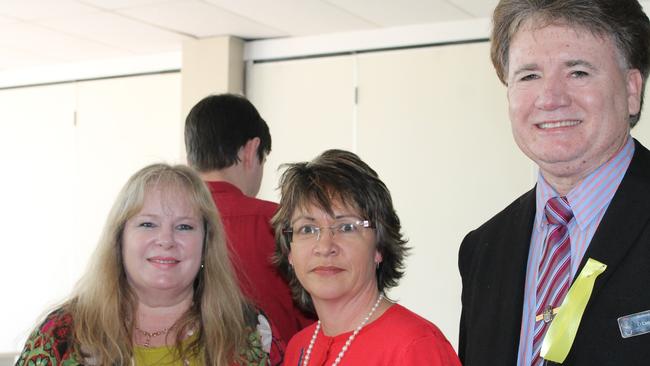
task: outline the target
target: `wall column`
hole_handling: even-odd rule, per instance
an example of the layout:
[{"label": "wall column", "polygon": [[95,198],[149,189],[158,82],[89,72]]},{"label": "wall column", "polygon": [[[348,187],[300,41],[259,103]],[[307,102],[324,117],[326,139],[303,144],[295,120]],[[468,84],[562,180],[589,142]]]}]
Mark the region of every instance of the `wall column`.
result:
[{"label": "wall column", "polygon": [[[189,111],[199,100],[208,95],[222,93],[243,93],[244,83],[244,68],[243,53],[244,43],[242,39],[230,36],[223,36],[211,38],[187,41],[183,43],[181,75],[181,113],[182,127]],[[183,142],[181,155],[184,161],[185,152]]]}]

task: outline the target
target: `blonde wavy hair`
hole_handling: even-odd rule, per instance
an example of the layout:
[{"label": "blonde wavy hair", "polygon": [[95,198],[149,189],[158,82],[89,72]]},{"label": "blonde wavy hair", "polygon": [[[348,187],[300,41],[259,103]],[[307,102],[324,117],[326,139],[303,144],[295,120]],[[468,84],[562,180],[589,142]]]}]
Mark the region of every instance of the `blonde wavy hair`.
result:
[{"label": "blonde wavy hair", "polygon": [[[185,191],[189,199],[202,215],[205,228],[203,255],[203,268],[199,270],[194,282],[193,306],[173,325],[177,331],[175,354],[179,359],[190,357],[203,357],[205,365],[227,365],[235,361],[238,354],[247,344],[246,329],[250,310],[237,285],[229,259],[224,232],[215,206],[209,191],[197,174],[191,168],[180,165],[155,164],[146,167],[135,173],[121,190],[109,214],[102,234],[90,265],[70,298],[63,306],[63,310],[70,314],[74,322],[74,347],[79,357],[98,365],[129,364],[133,356],[133,321],[137,300],[127,281],[122,256],[122,235],[126,222],[140,211],[143,205],[145,192],[153,187]],[[185,331],[198,326],[198,338],[184,348],[181,343]]]}]

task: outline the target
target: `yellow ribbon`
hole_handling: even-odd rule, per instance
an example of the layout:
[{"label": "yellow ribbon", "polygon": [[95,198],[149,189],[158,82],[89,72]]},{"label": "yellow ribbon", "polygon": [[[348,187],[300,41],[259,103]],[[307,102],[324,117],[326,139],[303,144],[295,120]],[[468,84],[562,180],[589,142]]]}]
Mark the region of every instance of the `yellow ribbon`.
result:
[{"label": "yellow ribbon", "polygon": [[541,349],[540,354],[544,359],[559,363],[563,363],[567,356],[571,348],[583,315],[587,303],[591,295],[596,278],[605,271],[608,266],[591,258],[589,258],[586,264],[573,284],[570,288],[561,305],[557,314],[551,323],[544,338]]}]

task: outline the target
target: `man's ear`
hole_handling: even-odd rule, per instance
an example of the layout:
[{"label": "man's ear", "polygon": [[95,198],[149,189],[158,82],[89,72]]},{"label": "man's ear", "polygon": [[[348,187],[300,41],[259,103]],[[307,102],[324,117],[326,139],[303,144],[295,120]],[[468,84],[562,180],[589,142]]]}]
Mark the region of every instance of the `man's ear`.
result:
[{"label": "man's ear", "polygon": [[254,164],[259,158],[257,154],[260,143],[260,137],[254,137],[246,142],[244,146],[242,147],[241,152],[241,159],[244,167],[248,168],[255,165]]},{"label": "man's ear", "polygon": [[641,108],[641,95],[643,91],[643,77],[641,73],[638,69],[632,69],[628,70],[627,79],[628,103],[628,110],[630,115],[635,115],[639,113]]}]

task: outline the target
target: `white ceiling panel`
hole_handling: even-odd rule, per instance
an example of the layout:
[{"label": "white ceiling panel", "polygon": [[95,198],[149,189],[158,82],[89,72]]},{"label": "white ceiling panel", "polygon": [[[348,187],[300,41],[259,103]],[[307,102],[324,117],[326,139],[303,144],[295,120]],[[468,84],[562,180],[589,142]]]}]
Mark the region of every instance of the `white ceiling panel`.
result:
[{"label": "white ceiling panel", "polygon": [[15,49],[24,52],[55,60],[59,62],[91,59],[95,58],[112,57],[125,53],[123,51],[94,42],[47,29],[42,27],[27,23],[18,23],[0,26],[0,45]]},{"label": "white ceiling panel", "polygon": [[0,70],[11,68],[22,68],[40,64],[57,62],[58,60],[37,55],[27,51],[5,46],[0,46],[0,54],[3,55],[0,59]]},{"label": "white ceiling panel", "polygon": [[249,0],[205,0],[205,1],[272,27],[283,31],[292,36],[319,34],[378,28],[377,24],[368,21],[352,14],[332,4],[319,0],[275,0],[271,1]]},{"label": "white ceiling panel", "polygon": [[20,22],[20,21],[14,18],[10,18],[5,16],[0,15],[0,26],[6,24],[8,24]]},{"label": "white ceiling panel", "polygon": [[0,0],[0,15],[3,15],[23,20],[32,20],[54,18],[62,16],[79,16],[83,14],[95,11],[95,9],[77,1],[71,0]]},{"label": "white ceiling panel", "polygon": [[404,0],[400,1],[388,0],[325,0],[328,2],[348,11],[353,14],[385,27],[448,21],[461,20],[471,18],[471,15],[455,6],[443,0]]},{"label": "white ceiling panel", "polygon": [[499,0],[445,0],[466,12],[476,17],[491,17],[493,11],[497,4]]},{"label": "white ceiling panel", "polygon": [[[180,53],[185,40],[224,35],[232,35],[249,40],[287,37],[287,47],[295,47],[296,40],[323,37],[323,42],[330,42],[327,49],[336,49],[341,42],[378,37],[389,37],[383,41],[398,47],[403,34],[419,34],[418,27],[430,28],[445,38],[452,34],[463,34],[466,23],[488,27],[487,22],[498,0],[209,0],[0,0],[0,68],[21,67],[21,63],[30,66],[38,62],[48,63],[100,61],[104,58],[112,60],[116,57],[145,57],[163,53]],[[650,0],[642,0],[647,10]]]},{"label": "white ceiling panel", "polygon": [[146,5],[150,5],[163,3],[170,2],[170,0],[77,0],[83,3],[105,9],[109,9],[111,10],[127,8],[141,6]]},{"label": "white ceiling panel", "polygon": [[182,41],[190,38],[185,36],[168,31],[115,14],[104,12],[96,12],[82,17],[64,18],[41,22],[48,28],[105,44],[117,48],[130,51],[138,54],[163,52],[179,50],[181,46]]},{"label": "white ceiling panel", "polygon": [[118,10],[119,13],[164,28],[196,36],[200,38],[214,36],[231,34],[242,38],[249,39],[275,37],[287,35],[279,30],[262,24],[250,19],[235,14],[213,5],[199,1],[174,1],[159,4]]}]

